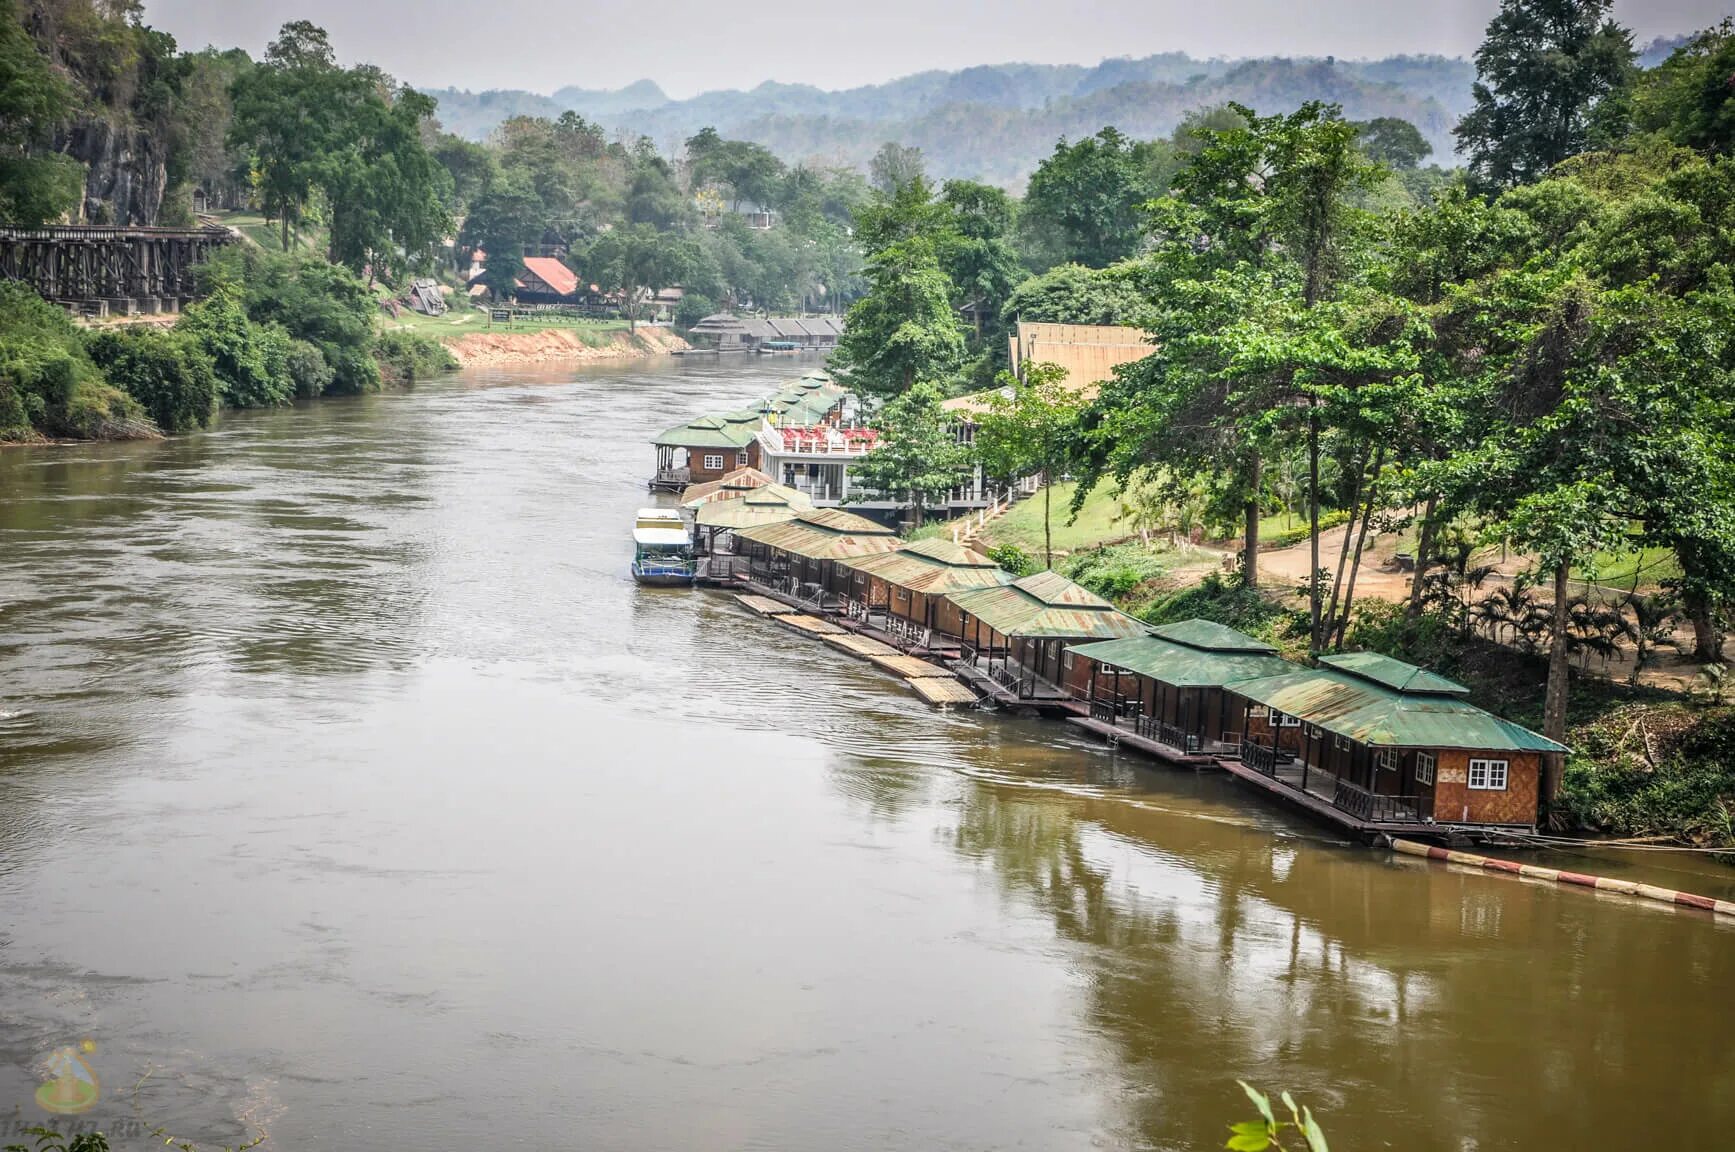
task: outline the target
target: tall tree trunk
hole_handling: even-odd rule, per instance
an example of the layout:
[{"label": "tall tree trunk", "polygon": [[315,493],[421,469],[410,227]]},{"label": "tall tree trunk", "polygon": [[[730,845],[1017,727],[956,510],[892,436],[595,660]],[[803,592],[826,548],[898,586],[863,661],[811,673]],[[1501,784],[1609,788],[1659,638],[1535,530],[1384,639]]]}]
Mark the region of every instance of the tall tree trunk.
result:
[{"label": "tall tree trunk", "polygon": [[1361,523],[1351,565],[1343,604],[1336,628],[1335,646],[1339,651],[1344,644],[1353,601],[1355,586],[1378,490],[1378,483],[1383,467],[1385,447],[1382,443],[1375,455],[1372,473],[1368,483],[1366,498],[1361,517]]},{"label": "tall tree trunk", "polygon": [[1683,595],[1683,606],[1693,629],[1694,639],[1692,658],[1702,664],[1718,663],[1721,659],[1721,637],[1717,630],[1709,597],[1701,591],[1689,591]]},{"label": "tall tree trunk", "polygon": [[1259,493],[1262,480],[1261,457],[1256,450],[1252,455],[1250,467],[1250,493],[1245,512],[1244,552],[1243,557],[1243,576],[1246,587],[1258,588],[1258,560],[1260,512]]},{"label": "tall tree trunk", "polygon": [[1415,564],[1409,601],[1405,618],[1412,620],[1419,618],[1422,608],[1423,581],[1428,558],[1432,550],[1436,529],[1435,520],[1438,504],[1438,494],[1430,494],[1425,507],[1419,533],[1418,544],[1414,559]]},{"label": "tall tree trunk", "polygon": [[1311,622],[1311,649],[1317,651],[1321,646],[1321,611],[1319,513],[1319,428],[1316,398],[1310,397],[1308,423],[1309,446],[1309,511],[1310,549],[1309,598]]},{"label": "tall tree trunk", "polygon": [[1355,535],[1360,508],[1360,498],[1370,450],[1365,447],[1359,461],[1350,493],[1349,509],[1350,516],[1347,522],[1338,560],[1334,570],[1332,591],[1328,605],[1324,613],[1324,629],[1320,644],[1322,648],[1330,641],[1334,628],[1352,539]]},{"label": "tall tree trunk", "polygon": [[[1569,608],[1568,585],[1569,565],[1564,560],[1556,565],[1554,576],[1554,602],[1552,612],[1552,627],[1545,703],[1543,735],[1559,743],[1565,743],[1566,729],[1569,673],[1568,642]],[[1560,789],[1564,767],[1563,756],[1548,753],[1544,758],[1543,803],[1546,808],[1552,805]]]},{"label": "tall tree trunk", "polygon": [[1053,476],[1051,472],[1045,478],[1043,489],[1044,495],[1045,564],[1048,569],[1052,569],[1051,502],[1051,496],[1053,484]]}]

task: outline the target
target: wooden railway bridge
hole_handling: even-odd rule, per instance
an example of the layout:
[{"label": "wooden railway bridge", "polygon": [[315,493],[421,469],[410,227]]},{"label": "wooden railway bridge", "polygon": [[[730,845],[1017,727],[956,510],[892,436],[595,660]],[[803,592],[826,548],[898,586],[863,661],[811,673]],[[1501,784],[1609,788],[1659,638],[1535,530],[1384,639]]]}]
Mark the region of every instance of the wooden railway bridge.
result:
[{"label": "wooden railway bridge", "polygon": [[209,225],[193,229],[145,227],[61,226],[29,228],[0,227],[0,278],[25,284],[47,300],[66,305],[79,314],[93,316],[149,314],[179,311],[182,303],[195,297],[193,268],[237,236],[222,226]]}]

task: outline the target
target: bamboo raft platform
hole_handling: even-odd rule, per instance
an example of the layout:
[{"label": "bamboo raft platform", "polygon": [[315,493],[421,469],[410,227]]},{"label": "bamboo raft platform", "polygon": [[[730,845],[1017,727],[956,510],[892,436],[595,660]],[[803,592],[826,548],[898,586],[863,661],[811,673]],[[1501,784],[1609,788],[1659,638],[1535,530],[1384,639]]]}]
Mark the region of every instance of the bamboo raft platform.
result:
[{"label": "bamboo raft platform", "polygon": [[972,690],[957,680],[929,676],[905,681],[926,702],[933,706],[945,708],[958,705],[973,706],[977,703],[977,697]]},{"label": "bamboo raft platform", "polygon": [[824,636],[826,642],[839,649],[864,658],[899,656],[899,652],[896,648],[869,637],[852,634]]},{"label": "bamboo raft platform", "polygon": [[871,655],[866,657],[875,665],[908,680],[915,680],[936,678],[950,680],[954,679],[953,675],[946,669],[911,656],[901,655]]},{"label": "bamboo raft platform", "polygon": [[734,598],[750,610],[761,616],[776,617],[798,614],[799,610],[769,597],[755,595],[739,594]]},{"label": "bamboo raft platform", "polygon": [[844,630],[834,623],[817,617],[796,613],[788,613],[775,616],[779,622],[820,637],[844,634]]}]

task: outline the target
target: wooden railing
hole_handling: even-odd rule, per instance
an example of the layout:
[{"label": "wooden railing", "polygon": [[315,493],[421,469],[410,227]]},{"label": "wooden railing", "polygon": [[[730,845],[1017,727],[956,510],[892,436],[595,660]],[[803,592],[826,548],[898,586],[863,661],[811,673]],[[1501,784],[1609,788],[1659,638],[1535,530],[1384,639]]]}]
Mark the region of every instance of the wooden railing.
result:
[{"label": "wooden railing", "polygon": [[1187,753],[1196,753],[1200,751],[1201,745],[1200,738],[1195,734],[1187,733],[1177,725],[1163,723],[1158,726],[1157,738],[1159,742]]},{"label": "wooden railing", "polygon": [[1332,805],[1347,814],[1371,823],[1421,823],[1414,799],[1378,794],[1358,785],[1337,779]]},{"label": "wooden railing", "polygon": [[1113,725],[1117,724],[1117,709],[1113,701],[1093,697],[1089,705],[1089,714],[1091,719]]}]

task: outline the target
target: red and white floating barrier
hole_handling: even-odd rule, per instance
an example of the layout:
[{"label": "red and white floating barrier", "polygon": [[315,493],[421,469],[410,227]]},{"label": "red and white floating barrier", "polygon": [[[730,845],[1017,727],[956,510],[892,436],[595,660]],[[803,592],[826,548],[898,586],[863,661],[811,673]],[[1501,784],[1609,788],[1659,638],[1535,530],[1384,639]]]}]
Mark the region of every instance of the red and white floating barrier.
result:
[{"label": "red and white floating barrier", "polygon": [[1718,915],[1735,917],[1735,902],[1712,898],[1635,882],[1519,863],[1394,838],[1390,845],[1395,852],[1535,879],[1617,893],[1654,901],[1703,910]]}]

